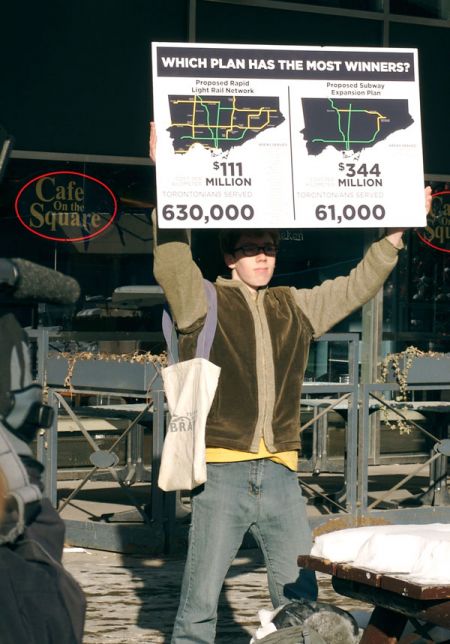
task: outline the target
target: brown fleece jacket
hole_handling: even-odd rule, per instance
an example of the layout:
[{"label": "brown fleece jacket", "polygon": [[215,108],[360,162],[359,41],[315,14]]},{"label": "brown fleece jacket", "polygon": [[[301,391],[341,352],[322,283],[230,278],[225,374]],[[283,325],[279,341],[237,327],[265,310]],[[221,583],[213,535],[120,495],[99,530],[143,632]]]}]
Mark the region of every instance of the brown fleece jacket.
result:
[{"label": "brown fleece jacket", "polygon": [[[322,335],[350,313],[371,299],[381,287],[396,263],[399,250],[384,238],[370,247],[363,259],[347,276],[329,280],[311,289],[297,289],[289,287],[267,287],[259,290],[255,299],[243,282],[218,278],[215,284],[218,298],[218,324],[210,356],[211,361],[221,367],[221,376],[206,426],[206,445],[257,453],[262,436],[269,451],[273,453],[299,448],[300,408],[300,395],[311,340]],[[155,230],[154,275],[164,291],[178,328],[181,359],[188,359],[194,356],[197,337],[205,318],[207,307],[201,272],[193,260],[185,231]]]}]

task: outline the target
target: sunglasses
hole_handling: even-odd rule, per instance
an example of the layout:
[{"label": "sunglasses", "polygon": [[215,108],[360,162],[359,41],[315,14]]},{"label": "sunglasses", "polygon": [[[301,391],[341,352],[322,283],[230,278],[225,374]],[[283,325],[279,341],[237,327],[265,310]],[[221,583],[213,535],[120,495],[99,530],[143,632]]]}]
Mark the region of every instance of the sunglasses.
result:
[{"label": "sunglasses", "polygon": [[233,249],[233,254],[239,251],[243,253],[243,255],[247,257],[251,257],[259,255],[260,253],[264,253],[266,256],[275,257],[278,250],[278,246],[274,244],[266,244],[262,246],[259,246],[255,244],[247,244]]}]

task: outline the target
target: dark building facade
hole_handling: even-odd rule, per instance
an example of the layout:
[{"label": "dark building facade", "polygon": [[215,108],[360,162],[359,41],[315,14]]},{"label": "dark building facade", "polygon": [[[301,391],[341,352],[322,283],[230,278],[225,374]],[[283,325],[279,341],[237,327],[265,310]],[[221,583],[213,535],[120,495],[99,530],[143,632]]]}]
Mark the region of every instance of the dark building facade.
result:
[{"label": "dark building facade", "polygon": [[[381,296],[335,329],[362,333],[362,372],[364,379],[374,378],[376,363],[387,351],[399,351],[412,344],[424,350],[450,351],[450,129],[447,118],[450,101],[450,3],[444,0],[326,0],[314,3],[272,0],[81,0],[68,3],[52,0],[41,3],[24,0],[3,7],[4,26],[0,46],[2,60],[0,120],[6,134],[14,136],[14,147],[0,187],[0,215],[3,224],[0,239],[0,256],[20,256],[75,276],[82,286],[82,297],[75,311],[49,310],[46,322],[84,330],[105,328],[105,314],[100,321],[96,315],[112,308],[114,290],[125,285],[153,285],[150,214],[155,202],[155,171],[148,158],[149,123],[152,118],[152,92],[150,46],[151,41],[374,47],[418,47],[420,79],[425,182],[433,186],[435,219],[429,230],[409,231],[405,236],[407,249]],[[320,230],[282,230],[283,242],[275,282],[307,287],[350,270],[380,230]],[[193,232],[193,254],[210,279],[222,271],[215,232]],[[108,322],[113,330],[159,329],[159,318],[151,313],[145,321],[130,313],[126,321]],[[24,203],[38,203],[37,196],[45,197],[36,208],[32,225],[25,226],[20,214]],[[58,230],[49,228],[45,205],[59,212]],[[408,191],[408,179],[399,168],[398,191]],[[107,201],[111,192],[116,203]]]}]

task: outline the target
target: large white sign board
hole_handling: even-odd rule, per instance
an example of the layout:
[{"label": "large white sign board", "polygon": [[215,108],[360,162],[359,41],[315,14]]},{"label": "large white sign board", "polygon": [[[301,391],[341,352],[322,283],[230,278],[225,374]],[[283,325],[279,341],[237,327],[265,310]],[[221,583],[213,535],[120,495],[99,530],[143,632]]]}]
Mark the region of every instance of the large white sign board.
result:
[{"label": "large white sign board", "polygon": [[423,190],[423,173],[417,51],[412,49],[302,47],[152,43],[154,112],[157,131],[157,193],[159,225],[166,228],[243,228],[410,227],[426,225]]}]

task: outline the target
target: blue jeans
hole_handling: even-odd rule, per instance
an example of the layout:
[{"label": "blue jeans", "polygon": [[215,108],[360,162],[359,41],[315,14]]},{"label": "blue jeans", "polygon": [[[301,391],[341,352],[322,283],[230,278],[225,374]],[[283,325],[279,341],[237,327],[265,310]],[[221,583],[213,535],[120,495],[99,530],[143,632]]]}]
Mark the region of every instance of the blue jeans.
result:
[{"label": "blue jeans", "polygon": [[297,474],[284,466],[267,459],[231,463],[208,464],[207,482],[194,491],[192,502],[192,513],[188,552],[181,592],[180,602],[172,636],[171,643],[213,644],[215,637],[218,599],[225,577],[249,528],[262,550],[267,569],[270,597],[275,608],[295,596],[315,600],[317,596],[317,586],[314,573],[304,569],[299,571],[296,558],[300,554],[309,554],[311,547],[311,535],[306,513],[305,503],[298,484]]}]

